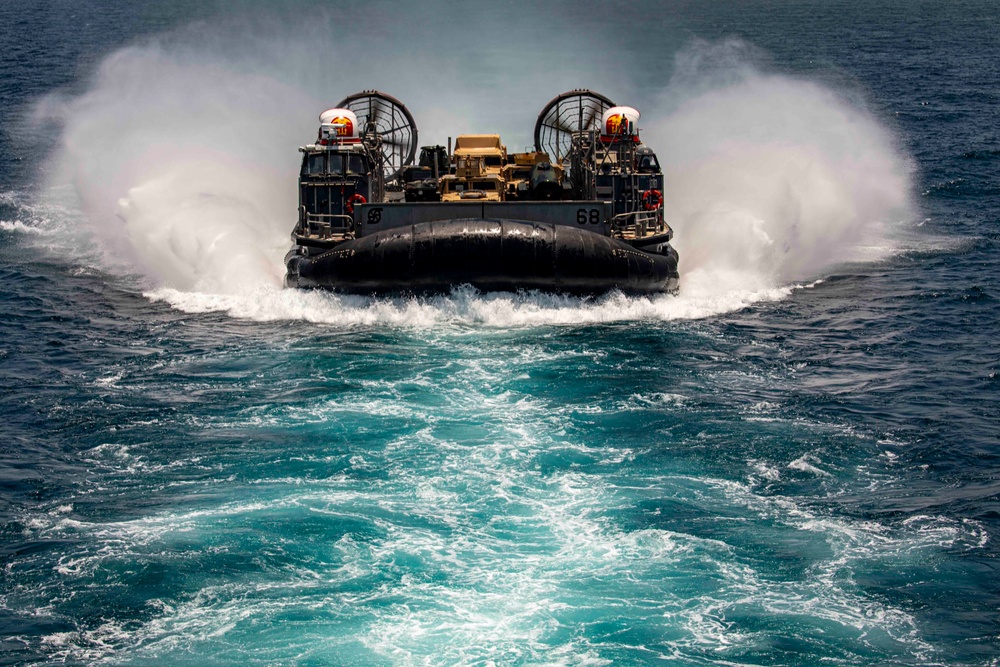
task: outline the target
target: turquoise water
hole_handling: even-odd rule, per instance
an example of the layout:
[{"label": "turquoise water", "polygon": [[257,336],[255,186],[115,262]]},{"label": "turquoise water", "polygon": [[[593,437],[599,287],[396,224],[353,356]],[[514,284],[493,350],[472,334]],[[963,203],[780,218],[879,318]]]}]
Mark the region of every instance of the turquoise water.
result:
[{"label": "turquoise water", "polygon": [[[0,664],[255,665],[984,665],[1000,659],[996,568],[998,517],[997,221],[1000,210],[995,10],[986,3],[858,8],[851,4],[649,5],[608,17],[501,11],[474,5],[459,27],[487,18],[527,38],[553,34],[541,52],[516,40],[478,46],[460,37],[470,77],[456,71],[454,54],[399,47],[397,37],[421,35],[445,9],[403,10],[380,4],[356,12],[357,39],[382,40],[380,54],[335,86],[336,71],[314,78],[319,41],[298,42],[302,30],[326,31],[343,17],[312,5],[160,8],[138,4],[98,12],[84,4],[24,13],[8,2],[5,66],[0,207],[0,433]],[[574,298],[539,294],[483,294],[461,287],[442,297],[378,299],[281,290],[278,279],[294,212],[296,147],[309,136],[320,106],[364,87],[380,87],[412,106],[424,142],[498,123],[510,145],[527,140],[534,112],[499,112],[481,77],[534,110],[560,91],[585,85],[641,107],[646,135],[664,163],[683,279],[678,296]],[[621,54],[614,66],[574,44],[598,30]],[[40,58],[54,31],[67,45],[52,61]],[[498,54],[523,67],[521,75],[493,65]],[[60,27],[51,14],[73,10],[77,19]],[[559,74],[536,75],[538,55]]]}]

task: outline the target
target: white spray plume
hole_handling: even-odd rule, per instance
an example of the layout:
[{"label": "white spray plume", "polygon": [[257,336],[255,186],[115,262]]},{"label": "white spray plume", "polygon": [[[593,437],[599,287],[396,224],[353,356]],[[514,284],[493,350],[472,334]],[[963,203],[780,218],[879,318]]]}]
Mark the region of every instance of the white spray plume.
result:
[{"label": "white spray plume", "polygon": [[[120,50],[105,60],[87,93],[73,99],[49,98],[42,111],[64,124],[59,174],[74,186],[84,212],[110,253],[127,255],[158,290],[153,294],[184,310],[223,310],[254,319],[303,318],[329,322],[397,321],[414,307],[361,304],[349,299],[305,299],[280,291],[282,259],[295,218],[298,147],[315,135],[315,115],[349,93],[376,86],[404,100],[418,121],[421,144],[437,143],[462,131],[524,128],[504,135],[515,151],[529,134],[534,114],[524,114],[522,98],[534,100],[539,108],[555,93],[585,85],[615,95],[613,78],[603,88],[586,69],[599,59],[594,53],[557,75],[514,66],[484,94],[476,72],[460,72],[446,57],[372,47],[358,60],[358,43],[338,44],[324,37],[335,27],[320,19],[307,26],[270,26],[240,40],[241,26],[198,28]],[[820,84],[762,72],[730,44],[697,44],[682,52],[661,102],[643,109],[644,140],[657,151],[666,174],[666,209],[681,256],[681,295],[626,303],[611,299],[563,303],[552,313],[538,301],[512,300],[512,321],[568,322],[705,316],[788,295],[789,281],[820,276],[837,261],[871,258],[860,249],[887,246],[884,224],[908,218],[910,190],[906,162],[895,148],[889,133],[869,114]],[[422,301],[421,312],[439,303],[442,317],[420,315],[421,323],[450,318],[483,322],[475,305],[456,310],[449,299]],[[502,128],[482,127],[475,118],[496,119],[501,100],[512,109]],[[307,307],[333,309],[329,317],[302,314]]]},{"label": "white spray plume", "polygon": [[171,53],[156,45],[121,50],[104,61],[89,92],[63,106],[64,136],[60,156],[64,176],[72,182],[88,219],[111,253],[124,253],[156,282],[185,290],[242,291],[251,286],[277,283],[280,274],[274,258],[286,244],[296,205],[294,183],[288,184],[297,167],[296,147],[308,125],[288,110],[297,103],[309,109],[310,99],[272,77],[235,72],[213,64],[200,64],[186,53]]},{"label": "white spray plume", "polygon": [[892,226],[912,218],[910,169],[890,133],[870,114],[828,88],[788,76],[763,73],[751,64],[753,53],[738,41],[718,44],[696,43],[679,55],[675,76],[664,97],[675,110],[661,121],[651,123],[647,138],[658,148],[665,174],[666,216],[676,231],[675,243],[681,255],[686,283],[693,287],[705,281],[716,289],[765,289],[796,280],[820,277],[839,262],[875,260],[892,248]]},{"label": "white spray plume", "polygon": [[[284,269],[281,263],[296,216],[298,147],[315,137],[317,114],[351,93],[377,86],[403,99],[418,118],[421,143],[444,143],[447,136],[478,129],[476,118],[501,109],[500,98],[515,99],[495,86],[472,94],[483,78],[434,53],[414,52],[412,28],[421,23],[387,15],[385,6],[354,14],[348,31],[340,13],[319,7],[307,12],[227,18],[188,26],[120,50],[105,58],[86,93],[74,98],[52,95],[39,105],[38,118],[62,124],[62,142],[54,156],[60,168],[55,184],[71,183],[85,216],[109,253],[130,262],[156,286],[199,292],[243,294],[263,286],[279,286]],[[552,75],[520,67],[525,74],[516,84],[525,95]],[[567,87],[578,78],[568,69],[559,74]],[[422,10],[399,8],[394,13],[422,17]]]}]

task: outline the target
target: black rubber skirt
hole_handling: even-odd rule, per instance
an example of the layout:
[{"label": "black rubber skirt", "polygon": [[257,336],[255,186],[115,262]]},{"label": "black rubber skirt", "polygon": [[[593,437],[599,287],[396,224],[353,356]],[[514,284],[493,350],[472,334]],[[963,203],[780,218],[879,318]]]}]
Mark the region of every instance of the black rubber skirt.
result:
[{"label": "black rubber skirt", "polygon": [[442,292],[460,284],[470,284],[483,291],[537,290],[576,293],[600,293],[615,289],[631,292],[662,292],[676,289],[678,282],[678,254],[666,242],[643,250],[585,229],[568,226],[497,219],[459,219],[424,223],[382,231],[340,244],[336,248],[308,255],[289,253],[286,285],[293,287],[333,289],[349,293],[418,292]]}]

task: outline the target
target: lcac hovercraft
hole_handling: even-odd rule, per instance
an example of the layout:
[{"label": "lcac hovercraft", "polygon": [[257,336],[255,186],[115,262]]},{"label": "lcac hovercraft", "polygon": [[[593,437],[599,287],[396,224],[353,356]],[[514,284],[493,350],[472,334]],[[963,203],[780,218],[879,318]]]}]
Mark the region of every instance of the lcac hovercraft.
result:
[{"label": "lcac hovercraft", "polygon": [[427,146],[416,163],[417,130],[411,114],[399,100],[375,90],[352,95],[321,115],[317,141],[299,149],[303,154],[299,183],[299,218],[292,234],[294,244],[286,257],[286,286],[331,289],[349,293],[440,292],[465,283],[485,291],[537,290],[590,294],[616,289],[642,293],[672,291],[678,287],[678,256],[670,243],[673,233],[663,216],[663,177],[654,152],[640,142],[637,127],[639,112],[586,89],[557,95],[539,114],[534,133],[535,151],[508,154],[498,135],[460,135],[454,147]]}]

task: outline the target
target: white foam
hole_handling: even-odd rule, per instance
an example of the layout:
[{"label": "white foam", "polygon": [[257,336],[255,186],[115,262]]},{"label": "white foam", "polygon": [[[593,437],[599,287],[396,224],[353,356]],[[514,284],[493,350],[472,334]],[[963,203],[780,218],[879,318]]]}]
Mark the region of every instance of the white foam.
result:
[{"label": "white foam", "polygon": [[755,303],[785,299],[795,288],[787,286],[752,291],[734,290],[720,293],[712,291],[696,272],[682,288],[679,295],[628,296],[618,292],[600,297],[578,297],[540,293],[482,293],[467,286],[453,289],[449,294],[420,297],[369,297],[282,289],[275,286],[261,285],[245,289],[242,293],[219,293],[160,288],[144,293],[152,301],[162,301],[183,312],[196,313],[221,312],[234,317],[259,321],[299,320],[340,328],[368,327],[378,325],[422,329],[451,325],[481,326],[507,328],[605,323],[625,321],[672,321],[702,318],[742,309]]},{"label": "white foam", "polygon": [[816,452],[809,452],[790,462],[787,467],[790,469],[806,472],[819,477],[831,477],[831,474],[817,466],[822,463]]},{"label": "white foam", "polygon": [[[640,630],[665,631],[652,653],[686,659],[711,647],[720,652],[750,650],[761,638],[732,619],[763,614],[790,619],[807,640],[820,636],[834,645],[870,645],[886,653],[911,655],[927,647],[909,613],[863,594],[851,581],[857,563],[879,558],[924,560],[937,549],[983,545],[986,533],[981,526],[922,516],[895,527],[826,516],[788,498],[760,496],[748,485],[726,480],[670,476],[628,477],[629,488],[615,486],[615,476],[573,468],[541,475],[534,461],[563,452],[611,453],[610,447],[589,448],[563,434],[576,418],[542,399],[481,389],[503,374],[503,364],[469,363],[447,405],[459,415],[490,414],[488,438],[474,444],[443,441],[420,423],[381,449],[349,450],[353,467],[389,471],[385,478],[272,479],[244,500],[115,523],[87,523],[46,515],[45,536],[74,535],[81,547],[58,562],[62,586],[89,580],[95,570],[150,554],[212,558],[203,549],[242,548],[230,536],[232,523],[271,523],[272,513],[301,512],[347,525],[363,521],[373,527],[329,544],[304,540],[289,544],[283,567],[260,577],[257,571],[156,606],[151,619],[127,630],[110,626],[48,637],[53,649],[75,659],[121,661],[180,652],[228,651],[251,641],[258,650],[280,654],[317,649],[317,633],[323,633],[322,649],[334,652],[353,641],[395,664],[480,663],[496,658],[554,664],[598,664],[608,652],[646,650],[584,631],[567,637],[565,623],[585,628],[590,612],[613,610]],[[786,578],[758,570],[737,544],[649,526],[628,530],[614,518],[633,509],[638,498],[675,498],[770,526],[816,546],[803,576]],[[404,419],[425,421],[420,402],[398,399]],[[304,619],[290,635],[273,620],[286,612]],[[104,444],[90,451],[91,456],[134,456],[122,448]],[[639,396],[654,406],[674,402],[670,395]],[[375,383],[363,392],[384,392],[391,386]],[[326,409],[338,415],[346,404],[330,402]]]},{"label": "white foam", "polygon": [[48,232],[44,228],[34,225],[29,225],[17,220],[13,221],[0,220],[0,230],[4,231],[35,235],[44,235]]}]

